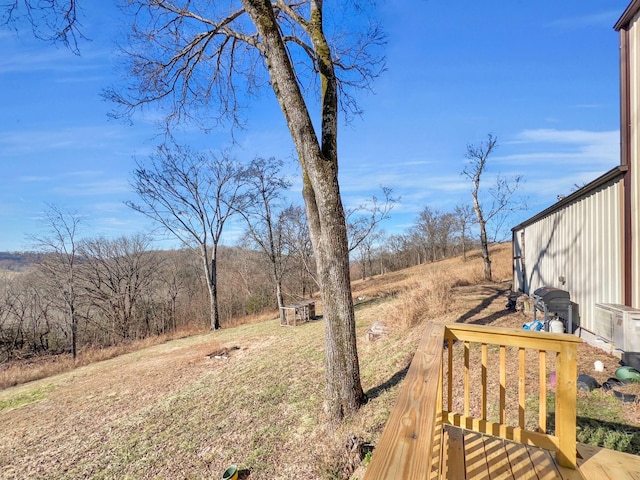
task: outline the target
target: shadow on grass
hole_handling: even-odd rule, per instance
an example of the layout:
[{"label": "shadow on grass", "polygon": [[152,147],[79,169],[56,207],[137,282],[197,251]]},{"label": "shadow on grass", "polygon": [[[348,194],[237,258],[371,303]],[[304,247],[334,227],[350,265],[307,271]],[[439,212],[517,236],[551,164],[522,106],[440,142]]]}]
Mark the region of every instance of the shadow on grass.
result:
[{"label": "shadow on grass", "polygon": [[399,384],[405,377],[408,371],[410,364],[409,364],[404,368],[397,372],[385,382],[379,385],[368,390],[365,394],[368,400],[369,401],[374,399],[382,395],[383,393]]},{"label": "shadow on grass", "polygon": [[488,325],[511,313],[505,307],[505,309],[487,316],[476,319],[470,322],[466,321],[479,314],[489,307],[495,300],[506,293],[507,289],[498,289],[496,293],[482,300],[480,304],[459,317],[456,321],[456,323],[467,323],[477,325]]}]

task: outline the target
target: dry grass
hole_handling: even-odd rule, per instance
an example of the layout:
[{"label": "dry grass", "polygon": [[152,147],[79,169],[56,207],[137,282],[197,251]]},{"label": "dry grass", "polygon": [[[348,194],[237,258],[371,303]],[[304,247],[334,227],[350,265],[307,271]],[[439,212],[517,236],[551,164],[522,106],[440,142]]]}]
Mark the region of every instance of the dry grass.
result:
[{"label": "dry grass", "polygon": [[[313,321],[298,327],[280,327],[277,318],[167,342],[22,385],[0,391],[0,479],[220,478],[226,467],[235,462],[250,480],[299,479],[337,479],[344,478],[347,436],[352,433],[369,442],[376,442],[398,395],[398,387],[414,354],[424,321],[450,321],[489,322],[496,325],[522,322],[521,317],[504,313],[505,284],[474,285],[481,270],[477,256],[463,265],[461,261],[445,261],[354,283],[354,296],[364,297],[356,305],[362,383],[371,401],[340,425],[327,425],[323,411],[324,387],[323,322]],[[389,322],[390,334],[374,342],[365,342],[365,332],[376,320]],[[510,265],[510,247],[496,249],[493,266],[498,278],[509,277],[498,272],[502,263]],[[218,360],[214,354],[224,351],[229,353]]]},{"label": "dry grass", "polygon": [[438,270],[434,270],[424,277],[421,282],[416,282],[398,295],[396,300],[385,306],[384,310],[388,323],[406,329],[417,326],[425,317],[433,318],[445,314],[450,310],[451,302],[452,286],[456,283],[455,279]]},{"label": "dry grass", "polygon": [[72,370],[75,368],[110,359],[128,353],[136,351],[173,340],[198,334],[203,332],[203,327],[191,324],[183,326],[175,332],[133,341],[125,344],[103,348],[86,348],[79,351],[75,363],[70,353],[51,356],[36,356],[7,363],[0,365],[0,390],[10,387],[34,381]]},{"label": "dry grass", "polygon": [[[38,356],[0,364],[0,390],[72,370],[75,368],[117,357],[121,355],[164,343],[169,341],[203,333],[207,331],[207,326],[191,323],[180,327],[177,331],[165,334],[132,341],[128,343],[110,347],[100,348],[87,347],[79,351],[75,363],[70,353],[51,356]],[[225,329],[252,323],[261,322],[273,317],[272,313],[266,313],[250,315],[233,319],[224,324]]]}]

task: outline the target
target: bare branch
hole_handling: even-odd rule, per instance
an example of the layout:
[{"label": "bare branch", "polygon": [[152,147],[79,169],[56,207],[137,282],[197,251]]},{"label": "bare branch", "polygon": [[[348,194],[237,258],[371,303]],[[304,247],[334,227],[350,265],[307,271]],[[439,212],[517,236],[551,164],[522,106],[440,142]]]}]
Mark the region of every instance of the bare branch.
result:
[{"label": "bare branch", "polygon": [[35,37],[39,39],[54,43],[61,43],[75,54],[79,56],[79,40],[86,38],[81,31],[81,24],[78,17],[79,7],[76,0],[14,0],[0,5],[0,25],[8,26],[17,30],[17,25],[24,20],[29,24]]},{"label": "bare branch", "polygon": [[[253,66],[259,60],[262,47],[255,31],[245,31],[244,8],[237,9],[215,21],[204,14],[196,11],[187,4],[178,7],[177,2],[161,0],[140,1],[133,15],[133,28],[128,40],[128,47],[121,49],[126,69],[133,74],[129,84],[123,89],[109,88],[102,95],[120,106],[121,110],[111,113],[115,118],[128,118],[138,109],[154,104],[167,107],[165,121],[166,127],[184,120],[193,121],[204,128],[229,120],[236,126],[240,126],[238,96],[235,89],[241,84],[249,91],[256,87],[260,81]],[[218,114],[213,116],[209,107],[212,102],[218,105]]]},{"label": "bare branch", "polygon": [[349,241],[349,253],[358,248],[376,229],[382,221],[386,220],[399,199],[392,197],[392,189],[382,186],[383,198],[382,202],[374,195],[368,203],[361,205],[346,212]]}]

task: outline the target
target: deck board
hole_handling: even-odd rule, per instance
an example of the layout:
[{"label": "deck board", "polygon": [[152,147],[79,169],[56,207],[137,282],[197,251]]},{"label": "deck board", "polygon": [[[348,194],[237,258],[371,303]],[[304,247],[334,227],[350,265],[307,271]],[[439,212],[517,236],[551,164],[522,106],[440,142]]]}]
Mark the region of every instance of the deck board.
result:
[{"label": "deck board", "polygon": [[441,430],[440,424],[441,420],[436,418],[436,407],[441,397],[440,391],[437,387],[441,373],[442,350],[444,341],[444,329],[442,325],[428,322],[415,355],[404,380],[398,398],[376,447],[374,456],[365,474],[366,480],[387,480],[391,478],[406,479],[428,479],[433,471],[433,460],[439,458],[435,454],[437,437],[436,430]]},{"label": "deck board", "polygon": [[450,425],[443,425],[441,451],[440,480],[505,480],[509,479],[520,480],[640,480],[640,456],[615,451],[578,443],[578,471],[558,466],[554,454],[546,450],[474,432]]},{"label": "deck board", "polygon": [[514,478],[521,480],[538,480],[538,476],[533,466],[528,449],[524,448],[517,444],[510,442],[505,445],[512,474]]},{"label": "deck board", "polygon": [[[609,477],[598,476],[588,477],[582,475],[580,471],[563,468],[558,466],[552,453],[546,450],[463,429],[446,424],[443,429],[441,452],[441,480],[589,480],[605,480]],[[640,477],[618,476],[614,480],[640,480]]]},{"label": "deck board", "polygon": [[640,457],[638,456],[583,444],[578,444],[578,452],[580,457],[578,462],[579,468],[586,480],[640,480]]},{"label": "deck board", "polygon": [[483,436],[486,457],[489,471],[489,476],[490,480],[514,480],[511,470],[507,453],[505,447],[505,441],[496,437]]},{"label": "deck board", "polygon": [[489,478],[489,475],[486,457],[484,453],[484,443],[481,434],[472,431],[464,430],[465,455],[466,457],[466,478]]},{"label": "deck board", "polygon": [[555,463],[552,455],[549,451],[533,447],[527,447],[527,451],[531,460],[532,465],[535,465],[536,472],[538,480],[555,480],[562,477]]}]

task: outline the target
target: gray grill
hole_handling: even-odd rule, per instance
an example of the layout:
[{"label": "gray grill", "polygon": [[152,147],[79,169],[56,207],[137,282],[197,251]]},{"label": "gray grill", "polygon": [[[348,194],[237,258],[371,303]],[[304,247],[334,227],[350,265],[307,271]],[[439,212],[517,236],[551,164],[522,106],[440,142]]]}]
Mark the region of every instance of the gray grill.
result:
[{"label": "gray grill", "polygon": [[542,287],[535,290],[532,297],[534,308],[534,322],[536,318],[537,309],[543,312],[544,318],[543,317],[545,331],[549,331],[550,313],[556,314],[558,318],[564,320],[566,333],[572,333],[573,322],[572,321],[572,306],[569,292],[567,291],[551,287]]}]

